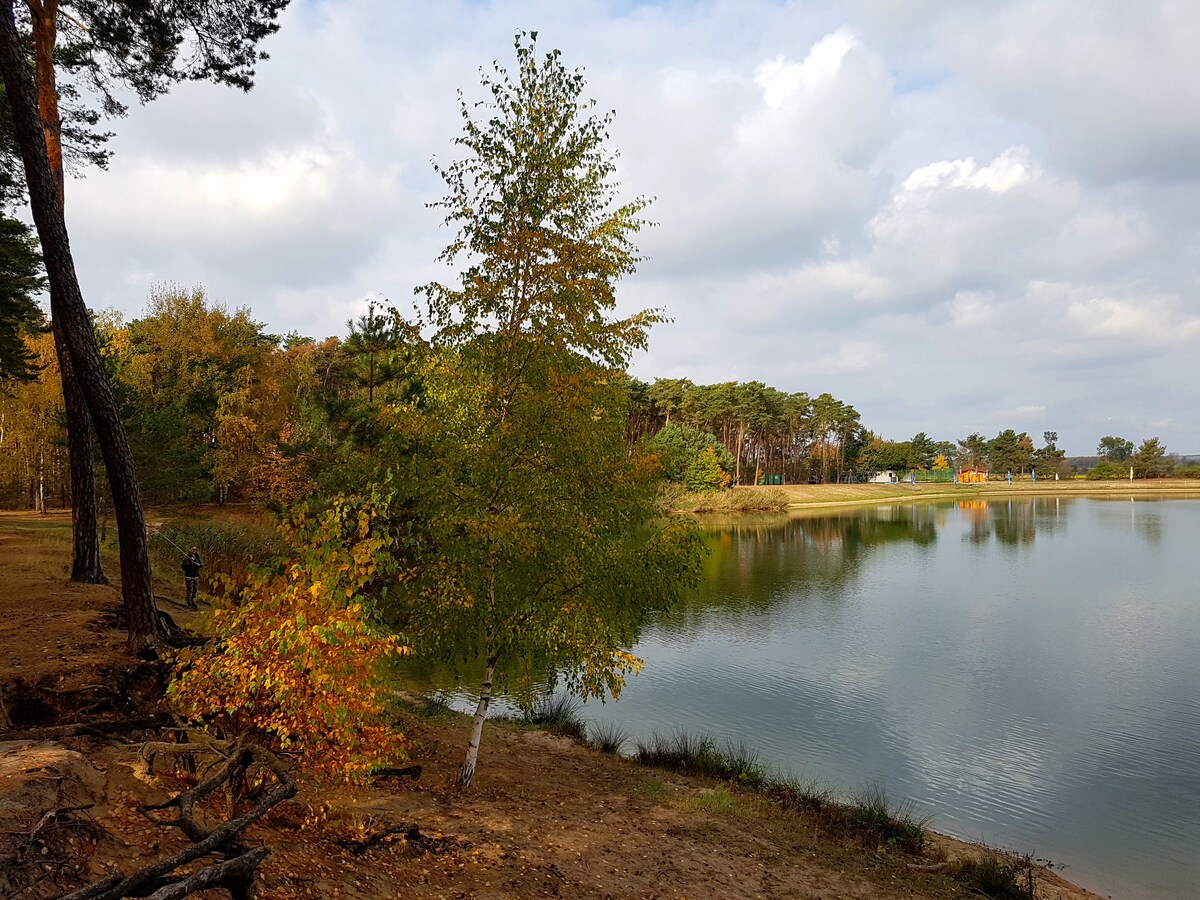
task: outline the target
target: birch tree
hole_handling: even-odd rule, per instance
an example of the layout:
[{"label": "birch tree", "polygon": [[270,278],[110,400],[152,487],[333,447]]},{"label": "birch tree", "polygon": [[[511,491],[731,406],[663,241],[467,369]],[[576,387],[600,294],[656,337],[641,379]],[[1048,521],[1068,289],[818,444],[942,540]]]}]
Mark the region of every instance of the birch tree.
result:
[{"label": "birch tree", "polygon": [[534,34],[516,37],[516,71],[497,66],[481,78],[490,99],[474,107],[462,101],[463,134],[455,141],[463,157],[439,170],[449,190],[439,205],[458,234],[440,257],[447,264],[465,263],[454,286],[433,283],[423,288],[434,335],[422,376],[422,395],[401,413],[420,449],[411,458],[416,485],[411,507],[423,529],[416,562],[393,606],[397,626],[418,652],[480,659],[486,669],[459,781],[469,786],[475,774],[482,731],[495,686],[538,659],[547,660],[574,691],[586,696],[617,695],[625,676],[641,665],[625,648],[628,636],[616,607],[665,603],[695,572],[700,547],[691,528],[680,523],[652,524],[657,514],[652,461],[627,454],[625,439],[627,399],[622,369],[660,315],[652,310],[614,319],[616,282],[633,271],[640,256],[631,240],[642,226],[643,199],[617,203],[613,156],[605,148],[611,115],[599,115],[583,96],[584,75],[564,67],[557,51],[540,56]]}]

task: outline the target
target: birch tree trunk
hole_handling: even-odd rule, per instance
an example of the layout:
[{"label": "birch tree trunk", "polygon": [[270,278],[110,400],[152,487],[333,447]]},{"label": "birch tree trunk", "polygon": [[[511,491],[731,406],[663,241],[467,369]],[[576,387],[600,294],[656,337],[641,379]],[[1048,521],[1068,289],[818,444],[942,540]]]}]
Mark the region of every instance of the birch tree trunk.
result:
[{"label": "birch tree trunk", "polygon": [[44,444],[39,447],[38,458],[38,477],[37,500],[37,512],[41,515],[46,515],[47,512],[45,498],[45,473]]},{"label": "birch tree trunk", "polygon": [[493,655],[487,659],[485,677],[473,721],[472,729],[465,759],[460,771],[458,782],[463,787],[470,787],[476,770],[483,726],[491,700],[494,673],[497,657]]}]

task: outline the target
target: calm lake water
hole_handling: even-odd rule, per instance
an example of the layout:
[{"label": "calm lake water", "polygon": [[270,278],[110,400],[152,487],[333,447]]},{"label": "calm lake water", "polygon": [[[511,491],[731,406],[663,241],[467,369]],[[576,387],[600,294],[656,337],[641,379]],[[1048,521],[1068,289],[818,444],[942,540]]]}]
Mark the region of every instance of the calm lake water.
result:
[{"label": "calm lake water", "polygon": [[1046,857],[1065,866],[1066,877],[1115,897],[1178,898],[1200,896],[1200,597],[1196,576],[1200,546],[1200,500],[1101,500],[1075,497],[885,506],[821,517],[764,519],[705,527],[711,554],[706,585],[680,609],[648,620],[634,651],[647,662],[616,703],[586,705],[587,719],[620,723],[637,736],[679,728],[747,742],[777,767],[851,793],[877,782],[895,799],[908,797],[932,814],[937,830]]}]

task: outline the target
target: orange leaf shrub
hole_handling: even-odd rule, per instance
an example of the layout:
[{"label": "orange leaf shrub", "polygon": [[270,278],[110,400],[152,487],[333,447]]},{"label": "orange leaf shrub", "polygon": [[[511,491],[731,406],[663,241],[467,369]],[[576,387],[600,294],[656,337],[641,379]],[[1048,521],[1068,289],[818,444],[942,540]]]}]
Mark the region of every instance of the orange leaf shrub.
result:
[{"label": "orange leaf shrub", "polygon": [[168,695],[184,715],[228,735],[250,732],[276,749],[297,753],[304,768],[318,778],[356,781],[404,757],[404,736],[390,727],[385,717],[385,698],[379,678],[380,664],[390,655],[408,653],[408,648],[373,624],[362,594],[371,581],[389,574],[380,567],[392,540],[380,526],[382,503],[377,499],[355,502],[339,499],[315,518],[299,512],[281,529],[292,550],[282,574],[255,573],[232,603],[213,611],[214,639],[202,647],[180,651]]}]

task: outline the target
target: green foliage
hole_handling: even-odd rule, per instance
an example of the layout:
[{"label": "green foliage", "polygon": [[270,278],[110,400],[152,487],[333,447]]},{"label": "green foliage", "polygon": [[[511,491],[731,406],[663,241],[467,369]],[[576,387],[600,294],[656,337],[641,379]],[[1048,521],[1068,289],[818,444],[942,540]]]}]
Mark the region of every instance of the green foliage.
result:
[{"label": "green foliage", "polygon": [[812,813],[824,810],[833,802],[833,792],[825,785],[815,780],[786,777],[770,783],[766,790],[769,796],[786,811],[796,811]]},{"label": "green foliage", "polygon": [[[732,472],[735,464],[734,458],[717,440],[711,433],[689,425],[672,423],[662,428],[647,444],[649,450],[659,456],[666,478],[674,482],[683,482],[690,468],[707,453],[711,463],[715,463],[717,470],[726,475]],[[704,486],[688,490],[710,490],[721,486],[720,477],[715,477],[716,484],[712,488]]]},{"label": "green foliage", "polygon": [[1168,476],[1173,473],[1174,461],[1166,457],[1166,451],[1157,437],[1145,439],[1130,460],[1134,468],[1135,476],[1142,478],[1155,478]]},{"label": "green foliage", "polygon": [[556,669],[569,688],[584,695],[614,693],[639,662],[619,648],[633,642],[641,608],[666,602],[698,575],[699,540],[690,524],[672,519],[651,525],[658,515],[652,460],[625,452],[623,391],[599,368],[581,358],[523,346],[521,380],[497,397],[491,365],[510,354],[492,355],[492,337],[456,353],[431,353],[423,378],[427,390],[421,407],[406,410],[405,421],[416,446],[392,461],[409,493],[397,516],[411,515],[415,529],[403,582],[388,594],[387,610],[397,628],[417,641],[419,653],[435,658],[501,660],[497,678],[534,682]]},{"label": "green foliage", "polygon": [[29,333],[44,328],[44,317],[33,298],[45,285],[38,245],[26,224],[0,214],[0,387],[8,380],[30,380],[35,376],[34,355],[24,338]]},{"label": "green foliage", "polygon": [[1024,432],[1018,434],[1012,429],[1005,429],[987,443],[987,454],[988,466],[992,472],[999,473],[1011,472],[1015,475],[1024,473],[1029,470],[1033,462],[1034,446],[1032,439]]},{"label": "green foliage", "polygon": [[1066,460],[1065,451],[1057,448],[1057,432],[1047,431],[1042,434],[1046,445],[1034,451],[1032,462],[1032,467],[1039,478],[1052,478],[1056,475],[1061,476],[1070,475],[1070,466]]},{"label": "green foliage", "polygon": [[161,285],[153,290],[146,315],[123,328],[117,323],[107,329],[103,351],[112,370],[146,497],[158,501],[200,501],[213,497],[213,469],[220,446],[218,434],[228,399],[246,388],[277,341],[242,308],[232,313],[208,300],[202,288],[188,289]]},{"label": "green foliage", "polygon": [[112,93],[115,85],[132,90],[144,103],[166,92],[174,82],[208,80],[250,90],[255,66],[265,56],[257,48],[259,43],[278,29],[277,19],[290,0],[182,0],[170,4],[122,2],[118,0],[74,0],[57,53],[61,64],[100,91],[107,115],[123,115],[124,107]]},{"label": "green foliage", "polygon": [[356,320],[347,321],[349,333],[340,350],[350,359],[358,384],[367,390],[367,403],[374,403],[376,389],[390,385],[393,389],[391,399],[408,394],[412,392],[413,360],[410,330],[393,309],[388,316],[377,312],[374,301],[368,303],[368,311]]},{"label": "green foliage", "polygon": [[712,447],[706,447],[687,467],[684,473],[684,485],[687,490],[694,492],[712,492],[722,490],[729,485],[730,477],[723,467],[717,451]]},{"label": "green foliage", "polygon": [[286,555],[287,547],[277,530],[261,524],[231,521],[194,521],[172,520],[157,526],[149,525],[150,549],[159,572],[177,574],[184,551],[195,545],[204,563],[202,573],[203,585],[207,591],[242,588],[254,568],[265,568]]},{"label": "green foliage", "polygon": [[979,468],[987,466],[988,442],[981,433],[975,432],[958,442],[958,450],[957,454],[959,465],[963,467]]},{"label": "green foliage", "polygon": [[1086,478],[1090,480],[1103,480],[1128,479],[1130,466],[1126,462],[1101,461],[1087,473]]},{"label": "green foliage", "polygon": [[586,739],[586,727],[581,714],[582,705],[576,698],[565,694],[557,694],[538,698],[530,705],[521,710],[520,721],[524,724],[582,741]]},{"label": "green foliage", "polygon": [[871,474],[892,470],[898,472],[927,468],[923,453],[909,441],[903,442],[888,441],[873,434],[868,434],[859,458],[861,469],[864,473]]},{"label": "green foliage", "polygon": [[1017,856],[984,846],[977,855],[957,860],[950,868],[951,876],[972,891],[997,900],[1032,900],[1036,897],[1033,874],[1037,867],[1031,858]]},{"label": "green foliage", "polygon": [[[439,258],[450,265],[463,260],[456,287],[435,283],[423,287],[433,339],[414,348],[413,362],[422,391],[379,410],[380,440],[371,460],[391,473],[400,492],[391,512],[394,525],[409,528],[397,559],[403,575],[381,598],[392,623],[426,657],[460,663],[482,660],[496,683],[531,682],[550,676],[578,696],[615,696],[641,662],[627,652],[645,606],[666,604],[699,575],[700,540],[691,524],[660,517],[653,460],[626,447],[626,425],[631,395],[622,369],[660,315],[651,310],[614,320],[616,282],[639,261],[632,239],[641,227],[642,200],[616,205],[613,158],[604,148],[610,116],[595,116],[580,72],[565,69],[556,51],[539,58],[533,36],[517,35],[515,74],[498,65],[481,79],[490,99],[476,107],[462,103],[463,133],[455,142],[464,156],[439,171],[449,192],[437,205],[458,233]],[[474,742],[462,775],[466,784],[474,770]]]},{"label": "green foliage", "polygon": [[927,469],[932,467],[939,452],[938,444],[927,436],[926,432],[918,432],[908,443],[911,449],[910,465],[906,468],[915,469]]},{"label": "green foliage", "polygon": [[1133,442],[1121,437],[1111,436],[1104,436],[1099,441],[1096,452],[1099,456],[1108,461],[1123,461],[1129,459],[1133,454],[1135,448]]},{"label": "green foliage", "polygon": [[457,347],[489,332],[511,340],[522,334],[544,347],[585,354],[610,366],[622,366],[633,349],[645,347],[647,329],[662,318],[656,311],[644,311],[622,320],[603,318],[615,305],[615,282],[632,272],[640,258],[631,240],[646,223],[639,217],[647,202],[643,199],[616,206],[613,180],[616,159],[603,148],[613,115],[594,115],[595,101],[583,100],[584,79],[581,70],[567,70],[557,50],[539,58],[534,33],[516,37],[517,72],[511,73],[498,64],[481,79],[490,99],[479,105],[486,113],[481,121],[464,99],[461,106],[464,133],[454,140],[465,156],[445,167],[436,166],[450,193],[432,206],[446,210],[446,224],[456,226],[459,234],[438,258],[449,264],[467,258],[458,289],[435,283],[423,287],[440,343]]}]

